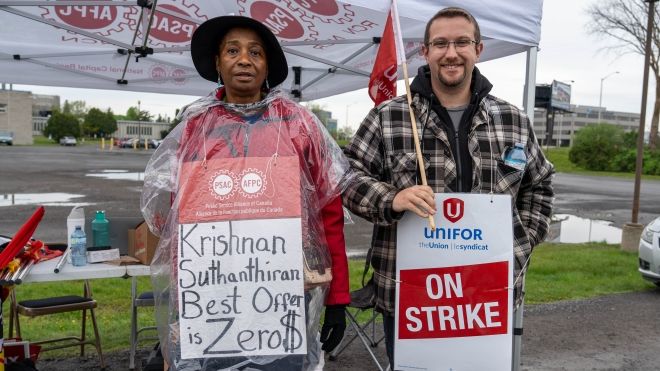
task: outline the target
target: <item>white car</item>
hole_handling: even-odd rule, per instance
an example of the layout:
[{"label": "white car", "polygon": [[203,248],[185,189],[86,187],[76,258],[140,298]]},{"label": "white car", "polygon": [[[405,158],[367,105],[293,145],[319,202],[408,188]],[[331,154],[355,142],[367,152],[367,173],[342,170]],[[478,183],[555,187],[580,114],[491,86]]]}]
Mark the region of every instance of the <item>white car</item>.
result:
[{"label": "white car", "polygon": [[643,278],[653,282],[655,285],[660,286],[660,217],[658,217],[644,228],[641,236],[639,248],[639,267],[638,269]]},{"label": "white car", "polygon": [[59,143],[60,145],[67,146],[75,146],[77,143],[76,138],[71,136],[65,136],[61,138],[60,137]]}]

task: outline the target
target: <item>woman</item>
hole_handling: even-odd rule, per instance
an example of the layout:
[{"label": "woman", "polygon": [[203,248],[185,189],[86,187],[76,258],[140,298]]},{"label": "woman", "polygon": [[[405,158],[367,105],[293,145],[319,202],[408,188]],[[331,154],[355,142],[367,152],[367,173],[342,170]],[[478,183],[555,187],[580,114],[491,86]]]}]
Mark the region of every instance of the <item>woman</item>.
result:
[{"label": "woman", "polygon": [[[152,279],[156,296],[157,320],[164,357],[172,369],[217,369],[231,367],[292,370],[313,369],[322,359],[317,339],[321,306],[326,305],[325,321],[321,334],[324,351],[331,351],[341,340],[345,328],[344,307],[351,301],[348,289],[348,271],[343,232],[343,211],[339,195],[347,179],[348,164],[338,147],[315,116],[275,88],[287,78],[288,68],[285,56],[274,34],[257,20],[239,16],[223,16],[206,21],[193,33],[191,52],[196,69],[203,78],[218,83],[218,88],[210,95],[187,106],[181,115],[181,122],[164,141],[147,165],[142,201],[142,211],[149,226],[161,239],[152,264]],[[196,301],[201,296],[184,290],[193,284],[199,286],[205,275],[196,275],[200,265],[187,258],[192,254],[203,255],[213,241],[213,254],[223,257],[222,264],[242,265],[240,254],[246,254],[246,240],[254,255],[254,241],[263,241],[251,235],[240,237],[240,226],[257,225],[250,233],[263,233],[277,224],[290,217],[297,218],[304,271],[304,299],[299,307],[306,320],[306,349],[299,349],[304,342],[296,338],[292,323],[301,313],[290,313],[280,321],[290,333],[274,336],[275,332],[262,331],[268,335],[258,346],[273,345],[272,356],[243,356],[258,347],[250,345],[259,322],[244,327],[238,336],[238,348],[227,351],[225,346],[235,344],[230,338],[217,335],[234,331],[226,317],[217,319],[217,308],[208,309],[208,328],[195,332],[184,324],[197,324],[190,313],[204,311],[204,306]],[[235,301],[242,296],[236,292],[227,296],[224,308],[239,321],[241,311]],[[216,335],[201,356],[196,356],[205,330]],[[276,249],[278,237],[272,234],[272,246],[255,244],[256,250],[270,249],[273,256],[292,247]],[[202,244],[189,243],[202,227],[215,235],[201,237]],[[251,259],[245,270],[265,272],[264,263],[257,269]],[[225,282],[212,293],[220,292],[230,286]],[[263,291],[276,286],[261,283]],[[210,322],[226,320],[224,327]],[[272,270],[283,280],[282,270]],[[227,235],[216,231],[228,227]],[[222,252],[215,243],[225,243]],[[293,300],[279,305],[291,307]],[[245,273],[245,280],[251,280],[253,276]],[[211,275],[220,270],[220,262]]]}]

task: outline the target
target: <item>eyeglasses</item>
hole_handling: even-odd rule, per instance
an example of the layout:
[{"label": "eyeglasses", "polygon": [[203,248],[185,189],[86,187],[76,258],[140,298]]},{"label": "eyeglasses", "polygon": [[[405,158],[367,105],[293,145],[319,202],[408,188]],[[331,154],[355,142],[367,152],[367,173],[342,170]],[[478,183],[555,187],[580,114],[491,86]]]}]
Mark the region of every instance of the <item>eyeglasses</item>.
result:
[{"label": "eyeglasses", "polygon": [[477,41],[468,39],[461,39],[453,41],[441,40],[437,40],[429,42],[428,46],[431,46],[439,50],[447,50],[450,44],[454,44],[455,49],[464,49],[473,44],[477,44]]}]

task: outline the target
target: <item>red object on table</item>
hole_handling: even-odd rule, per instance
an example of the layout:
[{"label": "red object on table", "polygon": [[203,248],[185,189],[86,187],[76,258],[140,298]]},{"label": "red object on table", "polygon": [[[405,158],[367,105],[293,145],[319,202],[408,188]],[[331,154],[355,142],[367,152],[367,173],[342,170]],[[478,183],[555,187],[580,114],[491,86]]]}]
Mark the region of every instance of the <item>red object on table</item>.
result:
[{"label": "red object on table", "polygon": [[10,261],[17,255],[26,244],[35,231],[45,212],[44,206],[40,206],[26,222],[21,227],[8,244],[0,254],[0,269],[5,268]]}]

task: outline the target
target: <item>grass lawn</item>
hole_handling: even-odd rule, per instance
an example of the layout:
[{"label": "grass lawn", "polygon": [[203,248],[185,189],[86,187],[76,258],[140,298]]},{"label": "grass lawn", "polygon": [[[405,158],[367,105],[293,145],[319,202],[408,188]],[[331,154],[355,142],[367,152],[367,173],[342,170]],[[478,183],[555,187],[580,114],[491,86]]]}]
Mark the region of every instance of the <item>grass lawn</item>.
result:
[{"label": "grass lawn", "polygon": [[[621,251],[618,245],[610,245],[599,243],[588,244],[543,244],[535,249],[526,283],[526,303],[531,304],[545,303],[554,301],[586,298],[608,294],[653,289],[653,285],[642,279],[637,270],[637,257],[635,253]],[[124,350],[129,348],[130,307],[130,280],[118,279],[101,279],[92,281],[94,297],[100,303],[96,311],[102,338],[103,351]],[[21,326],[25,339],[40,339],[78,333],[80,328],[79,313],[44,316],[31,319],[21,316]],[[82,293],[82,281],[77,281],[51,283],[38,283],[19,285],[17,289],[18,300]],[[351,289],[359,288],[364,264],[361,260],[349,261]],[[153,310],[149,308],[139,308],[140,325],[153,324]],[[44,353],[43,357],[72,356],[77,354],[77,347]],[[140,277],[139,284],[141,291],[148,290],[151,281],[146,277]],[[8,301],[3,306],[5,322],[5,335],[8,335]],[[90,354],[95,353],[90,346]],[[88,332],[91,337],[91,325]]]},{"label": "grass lawn", "polygon": [[33,145],[38,146],[52,146],[59,145],[59,143],[58,143],[53,140],[46,138],[48,137],[42,136],[33,136]]},{"label": "grass lawn", "polygon": [[[549,148],[544,151],[548,159],[552,162],[555,167],[556,172],[598,176],[608,176],[633,179],[635,175],[634,171],[630,173],[621,172],[599,171],[592,171],[581,168],[569,161],[569,154],[570,148],[566,147],[560,148]],[[651,180],[660,180],[660,176],[656,175],[642,175],[642,179]]]}]

